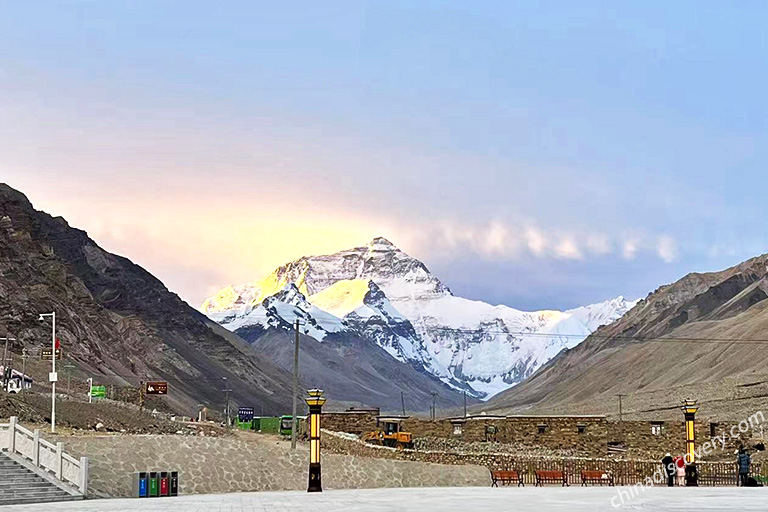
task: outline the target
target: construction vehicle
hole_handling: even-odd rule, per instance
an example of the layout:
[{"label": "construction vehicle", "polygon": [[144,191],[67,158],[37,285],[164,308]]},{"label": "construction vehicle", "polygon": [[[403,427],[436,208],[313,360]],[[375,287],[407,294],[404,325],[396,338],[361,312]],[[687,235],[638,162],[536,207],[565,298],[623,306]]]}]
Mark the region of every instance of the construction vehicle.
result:
[{"label": "construction vehicle", "polygon": [[392,447],[401,450],[407,448],[413,448],[412,433],[402,431],[401,426],[402,418],[379,418],[377,421],[377,426],[376,430],[368,432],[362,435],[362,440],[370,444]]}]

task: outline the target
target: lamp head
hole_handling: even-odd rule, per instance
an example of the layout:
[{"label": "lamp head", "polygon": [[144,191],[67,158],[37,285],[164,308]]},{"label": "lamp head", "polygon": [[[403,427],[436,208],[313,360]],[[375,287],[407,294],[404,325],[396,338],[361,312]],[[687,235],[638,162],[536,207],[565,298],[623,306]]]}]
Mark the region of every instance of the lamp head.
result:
[{"label": "lamp head", "polygon": [[40,314],[38,318],[38,322],[43,323],[45,322],[45,318],[43,314]]},{"label": "lamp head", "polygon": [[323,390],[317,389],[312,389],[307,391],[309,397],[305,399],[307,405],[313,406],[323,406],[327,400],[323,395]]},{"label": "lamp head", "polygon": [[685,414],[686,413],[695,414],[699,408],[696,400],[687,399],[684,400],[681,408]]}]

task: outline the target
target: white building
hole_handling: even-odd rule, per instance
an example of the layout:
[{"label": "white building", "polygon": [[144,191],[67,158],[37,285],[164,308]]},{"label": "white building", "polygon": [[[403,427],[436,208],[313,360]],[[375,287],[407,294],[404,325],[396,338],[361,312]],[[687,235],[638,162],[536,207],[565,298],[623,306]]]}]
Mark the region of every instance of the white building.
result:
[{"label": "white building", "polygon": [[[32,378],[14,369],[10,369],[10,374],[7,386],[6,392],[11,393],[18,393],[23,389],[31,389],[33,381]],[[5,367],[0,365],[0,382],[4,382],[5,378]]]}]

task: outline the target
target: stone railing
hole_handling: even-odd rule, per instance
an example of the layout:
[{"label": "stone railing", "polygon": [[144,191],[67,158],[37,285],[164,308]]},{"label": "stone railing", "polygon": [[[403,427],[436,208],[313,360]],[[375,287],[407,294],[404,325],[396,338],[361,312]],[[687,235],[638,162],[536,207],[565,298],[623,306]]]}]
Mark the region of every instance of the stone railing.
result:
[{"label": "stone railing", "polygon": [[88,457],[77,459],[64,452],[64,444],[60,442],[54,444],[47,441],[40,436],[39,430],[31,431],[18,424],[17,417],[11,417],[9,423],[0,424],[0,450],[19,456],[31,462],[32,465],[53,475],[57,480],[72,486],[84,496],[87,494],[88,480]]}]

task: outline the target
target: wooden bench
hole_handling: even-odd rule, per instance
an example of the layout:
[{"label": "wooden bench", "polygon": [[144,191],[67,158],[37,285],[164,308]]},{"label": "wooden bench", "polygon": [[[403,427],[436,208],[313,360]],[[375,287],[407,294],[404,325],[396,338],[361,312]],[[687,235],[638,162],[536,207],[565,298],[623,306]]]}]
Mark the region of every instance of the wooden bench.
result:
[{"label": "wooden bench", "polygon": [[610,486],[614,486],[614,480],[613,475],[609,472],[599,470],[595,471],[586,470],[581,472],[581,476],[582,486],[587,486],[588,483],[592,483],[601,485],[601,487],[604,483]]},{"label": "wooden bench", "polygon": [[716,472],[712,474],[699,474],[697,479],[699,484],[705,486],[718,486],[716,485],[733,486],[738,485],[738,473],[735,472],[731,473],[724,473]]},{"label": "wooden bench", "polygon": [[558,483],[562,482],[562,486],[569,486],[567,479],[566,473],[563,471],[555,471],[548,470],[544,471],[535,471],[536,481],[535,486],[543,486],[544,483]]},{"label": "wooden bench", "polygon": [[498,487],[498,482],[502,482],[502,485],[506,485],[512,483],[517,483],[518,487],[520,486],[524,486],[522,475],[517,471],[501,470],[497,471],[491,471],[492,487],[494,486]]}]

